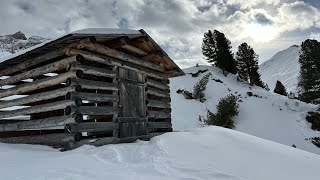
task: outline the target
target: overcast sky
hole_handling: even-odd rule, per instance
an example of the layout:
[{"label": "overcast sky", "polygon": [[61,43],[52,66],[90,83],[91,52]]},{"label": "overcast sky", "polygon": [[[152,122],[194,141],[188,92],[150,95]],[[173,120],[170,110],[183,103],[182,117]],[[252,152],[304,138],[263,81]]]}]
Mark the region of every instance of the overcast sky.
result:
[{"label": "overcast sky", "polygon": [[295,44],[299,44],[307,38],[315,38],[320,39],[320,0],[306,0],[302,1],[290,0],[170,0],[48,0],[0,0],[0,35],[10,34],[20,30],[28,36],[36,35],[53,38],[77,30],[85,28],[101,27],[118,28],[143,29],[160,44],[175,61],[182,67],[186,67],[205,62],[201,53],[201,46],[203,33],[210,29],[216,29],[224,33],[232,43],[234,52],[240,43],[245,42],[252,46],[260,58],[260,63],[268,59],[277,52]]}]

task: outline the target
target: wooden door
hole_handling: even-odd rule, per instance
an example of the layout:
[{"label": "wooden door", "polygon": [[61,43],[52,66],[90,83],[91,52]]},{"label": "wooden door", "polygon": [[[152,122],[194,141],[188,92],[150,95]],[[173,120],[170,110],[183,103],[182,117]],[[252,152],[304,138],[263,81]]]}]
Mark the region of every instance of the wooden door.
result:
[{"label": "wooden door", "polygon": [[140,73],[130,70],[122,68],[119,68],[119,90],[120,102],[119,100],[120,111],[118,119],[120,123],[120,137],[130,137],[143,135],[147,134],[146,127],[146,111],[145,88],[145,79],[144,74]]}]

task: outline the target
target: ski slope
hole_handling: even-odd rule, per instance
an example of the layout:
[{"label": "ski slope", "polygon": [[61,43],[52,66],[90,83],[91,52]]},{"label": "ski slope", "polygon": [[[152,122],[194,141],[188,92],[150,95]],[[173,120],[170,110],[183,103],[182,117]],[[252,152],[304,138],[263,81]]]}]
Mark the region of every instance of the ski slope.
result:
[{"label": "ski slope", "polygon": [[80,180],[103,180],[107,179],[128,180],[168,180],[172,179],[183,180],[204,180],[208,179],[223,180],[286,180],[319,179],[318,169],[320,165],[320,156],[252,136],[239,132],[227,129],[211,126],[213,127],[202,128],[179,132],[168,133],[154,138],[148,142],[140,141],[136,143],[126,144],[108,145],[96,148],[91,146],[83,146],[75,150],[63,152],[43,146],[29,145],[16,145],[0,144],[0,159],[1,179],[46,180],[69,180],[73,179]]},{"label": "ski slope", "polygon": [[[320,136],[320,132],[311,130],[311,126],[305,119],[306,112],[317,109],[315,105],[308,104],[279,95],[265,90],[259,87],[250,87],[247,83],[237,82],[236,77],[230,73],[226,78],[222,73],[221,70],[215,67],[209,66],[202,66],[185,69],[186,76],[171,78],[171,84],[172,112],[173,128],[176,130],[182,130],[205,126],[199,120],[199,114],[201,119],[206,118],[207,108],[212,112],[216,112],[216,106],[221,98],[231,94],[237,94],[242,102],[239,102],[239,114],[235,119],[235,130],[250,134],[262,138],[290,146],[294,145],[300,149],[315,153],[320,154],[320,149],[310,142],[309,138]],[[200,74],[199,77],[191,77],[190,73],[194,73],[200,70],[204,70],[208,69],[212,75],[206,89],[205,93],[207,100],[204,104],[195,100],[186,100],[182,94],[175,93],[179,89],[185,89],[192,93],[194,84],[198,81],[208,72]],[[248,96],[246,92],[251,92],[259,97]],[[212,78],[219,79],[224,83],[215,82]]]},{"label": "ski slope", "polygon": [[285,50],[281,51],[276,54],[269,60],[265,62],[260,65],[259,70],[260,71],[262,80],[268,84],[269,88],[273,91],[277,80],[281,81],[286,88],[288,92],[297,92],[297,86],[300,67],[298,62],[299,58],[299,53],[302,47],[294,45]]}]

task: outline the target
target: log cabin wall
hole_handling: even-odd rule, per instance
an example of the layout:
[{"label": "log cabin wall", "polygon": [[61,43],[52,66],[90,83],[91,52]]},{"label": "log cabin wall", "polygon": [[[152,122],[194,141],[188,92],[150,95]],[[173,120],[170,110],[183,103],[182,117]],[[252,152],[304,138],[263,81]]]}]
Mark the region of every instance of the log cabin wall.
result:
[{"label": "log cabin wall", "polygon": [[146,36],[132,38],[124,37],[109,38],[108,40],[88,36],[84,38],[80,38],[64,45],[58,49],[47,50],[12,66],[0,69],[0,99],[0,142],[17,143],[43,144],[68,149],[73,149],[83,144],[102,145],[112,143],[131,142],[137,139],[149,139],[153,136],[172,131],[171,116],[169,78],[180,72],[166,70],[164,62],[160,61],[164,55],[158,51],[153,44],[145,40]]}]

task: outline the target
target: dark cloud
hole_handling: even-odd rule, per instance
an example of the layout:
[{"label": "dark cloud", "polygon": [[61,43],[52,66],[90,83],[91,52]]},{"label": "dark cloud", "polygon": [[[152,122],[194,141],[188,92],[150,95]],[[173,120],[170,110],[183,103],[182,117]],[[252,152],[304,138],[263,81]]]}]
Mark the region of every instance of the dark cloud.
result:
[{"label": "dark cloud", "polygon": [[273,21],[271,19],[267,18],[265,14],[261,13],[256,13],[254,16],[254,18],[255,22],[256,22],[263,25],[272,25],[273,23]]}]

